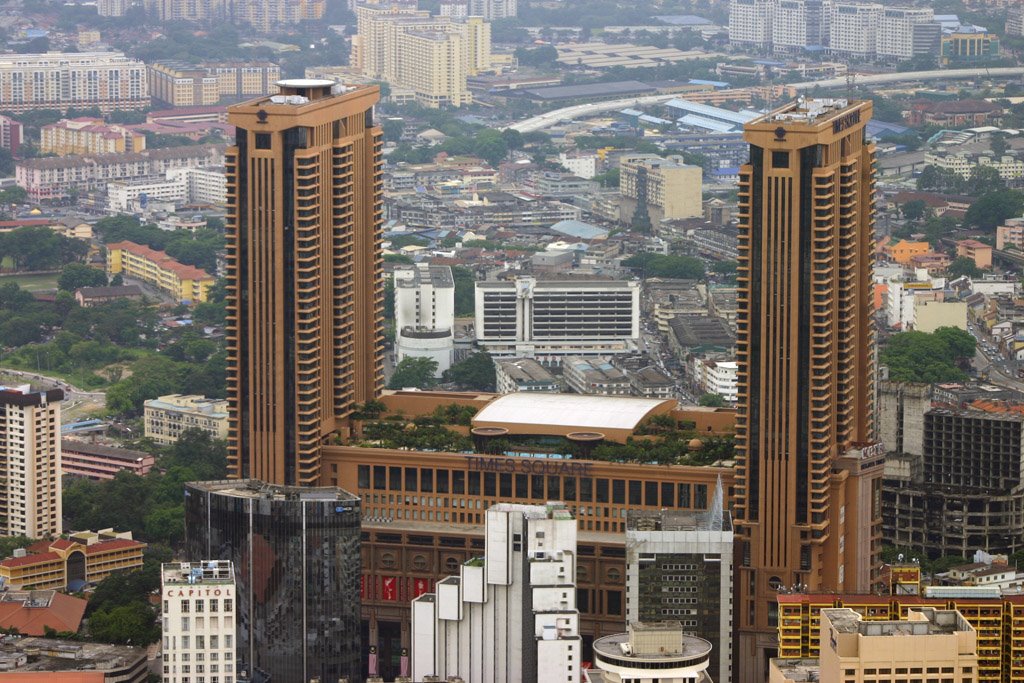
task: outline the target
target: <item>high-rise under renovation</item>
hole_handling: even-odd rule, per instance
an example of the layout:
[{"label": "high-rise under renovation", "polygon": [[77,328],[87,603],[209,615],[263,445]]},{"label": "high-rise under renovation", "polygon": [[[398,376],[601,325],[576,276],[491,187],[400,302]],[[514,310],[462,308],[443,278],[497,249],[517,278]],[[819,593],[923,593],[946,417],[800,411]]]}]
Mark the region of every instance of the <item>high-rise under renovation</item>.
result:
[{"label": "high-rise under renovation", "polygon": [[781,587],[806,586],[808,590],[867,591],[880,547],[882,448],[873,443],[874,334],[871,319],[875,147],[864,136],[873,109],[869,101],[800,99],[746,125],[744,135],[750,146],[750,161],[741,168],[739,241],[737,466],[734,517],[738,539],[735,616],[739,638],[734,647],[739,682],[765,681],[768,660],[777,650],[778,592]]},{"label": "high-rise under renovation", "polygon": [[377,87],[346,88],[329,81],[298,79],[278,82],[280,93],[230,107],[227,120],[236,127],[236,144],[227,151],[228,200],[227,231],[227,327],[229,426],[229,468],[233,477],[258,479],[271,484],[307,486],[319,483],[321,445],[334,434],[345,431],[354,405],[374,398],[381,387],[383,360],[381,225],[382,197],[380,128],[373,124],[373,107],[380,95]]}]

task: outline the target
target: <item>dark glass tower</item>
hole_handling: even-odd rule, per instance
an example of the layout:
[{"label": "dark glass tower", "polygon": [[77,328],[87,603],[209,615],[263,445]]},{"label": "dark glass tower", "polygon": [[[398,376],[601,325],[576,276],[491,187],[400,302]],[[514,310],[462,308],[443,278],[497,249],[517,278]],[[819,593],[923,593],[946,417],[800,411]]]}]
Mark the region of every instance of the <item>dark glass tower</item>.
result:
[{"label": "dark glass tower", "polygon": [[287,487],[268,485],[252,480],[193,482],[186,486],[185,498],[187,555],[190,560],[232,560],[236,572],[238,629],[237,638],[238,671],[263,671],[275,683],[302,683],[316,677],[331,683],[344,675],[354,682],[361,680],[360,593],[360,500],[342,489],[330,487]]}]

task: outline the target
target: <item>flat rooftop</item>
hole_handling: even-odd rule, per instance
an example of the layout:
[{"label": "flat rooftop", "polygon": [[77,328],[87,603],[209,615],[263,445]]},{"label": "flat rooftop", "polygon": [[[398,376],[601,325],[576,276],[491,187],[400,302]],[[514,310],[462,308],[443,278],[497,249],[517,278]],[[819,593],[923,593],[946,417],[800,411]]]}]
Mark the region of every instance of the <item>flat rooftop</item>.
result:
[{"label": "flat rooftop", "polygon": [[818,659],[789,659],[773,658],[771,662],[788,680],[792,680],[796,683],[815,683],[820,680],[820,667]]},{"label": "flat rooftop", "polygon": [[912,636],[943,635],[972,629],[957,611],[926,608],[910,611],[907,620],[878,621],[866,621],[856,612],[848,608],[830,608],[821,610],[821,616],[828,619],[838,633],[856,633],[862,636],[874,637],[883,636]]},{"label": "flat rooftop", "polygon": [[200,491],[241,498],[280,501],[292,500],[303,501],[357,501],[358,497],[338,487],[306,487],[274,485],[252,479],[234,480],[189,482],[187,486]]},{"label": "flat rooftop", "polygon": [[144,648],[96,643],[29,637],[9,641],[6,637],[0,646],[0,660],[9,660],[20,655],[30,655],[30,660],[26,665],[19,667],[11,672],[43,672],[80,671],[87,668],[98,671],[104,671],[116,668],[121,668],[138,659],[147,656]]}]

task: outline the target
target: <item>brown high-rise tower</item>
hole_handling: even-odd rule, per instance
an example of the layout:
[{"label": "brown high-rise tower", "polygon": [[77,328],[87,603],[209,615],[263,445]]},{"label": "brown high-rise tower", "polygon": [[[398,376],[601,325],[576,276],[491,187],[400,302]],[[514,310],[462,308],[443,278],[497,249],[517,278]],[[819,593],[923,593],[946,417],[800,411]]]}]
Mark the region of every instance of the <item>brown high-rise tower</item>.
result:
[{"label": "brown high-rise tower", "polygon": [[227,233],[227,325],[229,425],[229,468],[232,476],[282,485],[317,485],[320,475],[320,453],[323,442],[345,427],[354,404],[377,397],[382,381],[382,302],[381,219],[382,215],[381,132],[372,122],[373,107],[379,97],[378,87],[344,88],[329,81],[296,79],[279,82],[280,94],[229,107],[228,121],[236,127],[236,145],[227,152],[228,200]]},{"label": "brown high-rise tower", "polygon": [[800,100],[746,125],[745,138],[750,144],[750,162],[741,168],[739,249],[737,470],[734,517],[738,535],[735,670],[741,683],[766,681],[766,660],[777,648],[777,589],[807,585],[807,590],[868,591],[880,546],[879,498],[882,464],[880,449],[873,444],[874,333],[872,323],[874,148],[865,138],[865,127],[872,114],[872,103],[841,100]]}]

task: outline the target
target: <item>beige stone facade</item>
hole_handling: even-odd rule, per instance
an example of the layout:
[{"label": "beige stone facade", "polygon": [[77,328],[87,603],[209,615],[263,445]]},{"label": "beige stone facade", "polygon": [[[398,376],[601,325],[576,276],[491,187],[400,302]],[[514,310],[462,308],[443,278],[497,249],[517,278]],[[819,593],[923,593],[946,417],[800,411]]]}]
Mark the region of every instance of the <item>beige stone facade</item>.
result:
[{"label": "beige stone facade", "polygon": [[161,444],[168,445],[176,443],[182,432],[188,429],[199,429],[210,434],[215,439],[226,440],[228,435],[227,400],[209,399],[204,396],[192,395],[171,394],[144,402],[144,422],[145,436]]}]

